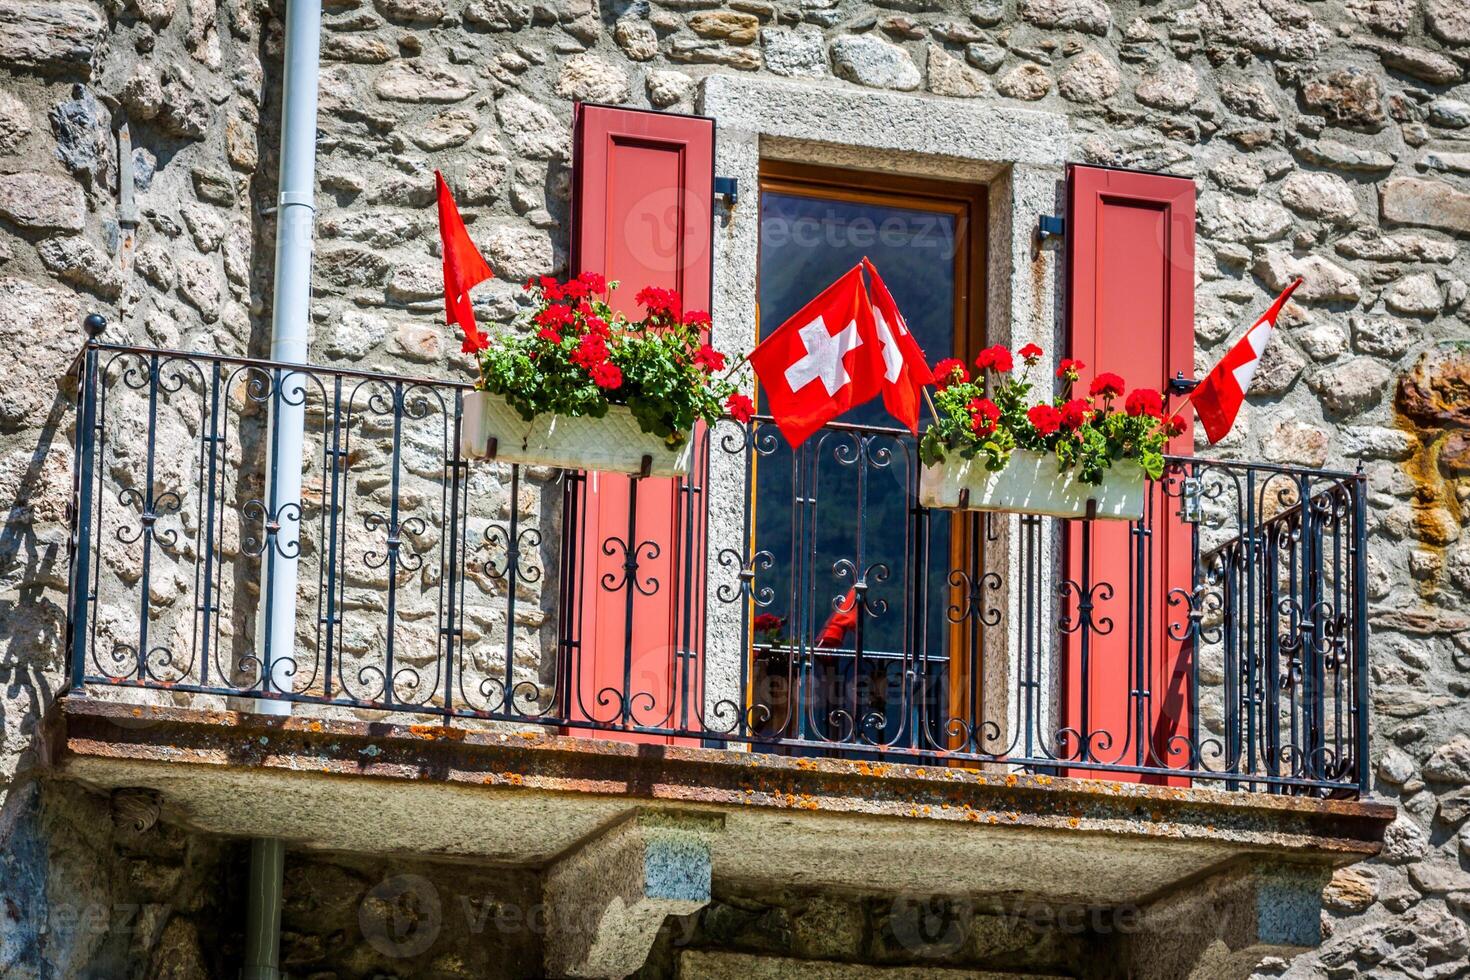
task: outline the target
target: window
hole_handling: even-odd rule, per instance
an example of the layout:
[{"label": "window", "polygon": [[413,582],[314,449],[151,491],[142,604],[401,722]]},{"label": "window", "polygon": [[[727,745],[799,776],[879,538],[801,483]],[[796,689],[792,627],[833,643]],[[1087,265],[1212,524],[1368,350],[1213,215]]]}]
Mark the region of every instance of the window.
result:
[{"label": "window", "polygon": [[[765,733],[806,740],[914,747],[945,745],[944,717],[965,714],[973,698],[969,651],[978,649],[978,636],[967,636],[948,616],[958,585],[951,570],[970,568],[979,548],[978,522],[944,513],[915,515],[916,444],[874,399],[813,436],[794,454],[771,425],[760,433],[755,476],[754,552],[765,556],[758,573],[771,598],[761,611],[785,619],[780,635],[756,635],[753,702],[769,709]],[[769,163],[762,168],[757,324],[763,339],[829,283],[868,256],[883,277],[931,364],[945,357],[972,355],[982,344],[981,296],[984,187]],[[823,642],[824,626],[853,589],[864,592],[863,611],[853,629],[832,631]]]}]

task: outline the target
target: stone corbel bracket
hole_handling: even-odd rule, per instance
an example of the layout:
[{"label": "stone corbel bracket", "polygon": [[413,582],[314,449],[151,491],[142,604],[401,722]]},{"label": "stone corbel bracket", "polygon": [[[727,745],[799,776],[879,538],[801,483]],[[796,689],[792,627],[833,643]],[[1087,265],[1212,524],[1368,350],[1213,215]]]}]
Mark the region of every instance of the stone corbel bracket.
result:
[{"label": "stone corbel bracket", "polygon": [[723,814],[676,811],[640,811],[591,838],[555,862],[547,871],[543,885],[549,922],[544,955],[548,977],[624,977],[642,966],[666,916],[691,914],[711,901],[711,839],[725,830]]}]

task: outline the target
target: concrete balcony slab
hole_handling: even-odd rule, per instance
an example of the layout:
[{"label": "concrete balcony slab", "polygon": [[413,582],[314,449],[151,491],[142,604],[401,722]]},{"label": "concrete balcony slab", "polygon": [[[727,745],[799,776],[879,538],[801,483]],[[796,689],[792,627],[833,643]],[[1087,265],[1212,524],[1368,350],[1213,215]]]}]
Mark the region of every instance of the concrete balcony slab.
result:
[{"label": "concrete balcony slab", "polygon": [[1292,866],[1313,878],[1375,854],[1394,810],[1373,802],[1346,801],[834,759],[792,758],[753,752],[640,744],[543,734],[469,731],[453,727],[339,721],[127,705],[74,696],[61,700],[46,741],[53,775],[101,790],[144,786],[162,795],[163,818],[223,836],[281,836],[297,848],[461,858],[546,869],[621,822],[652,813],[709,814],[721,828],[707,837],[712,879],[740,885],[895,892],[960,892],[1003,907],[1019,903],[1095,907],[1148,906],[1183,886],[1245,866]]}]

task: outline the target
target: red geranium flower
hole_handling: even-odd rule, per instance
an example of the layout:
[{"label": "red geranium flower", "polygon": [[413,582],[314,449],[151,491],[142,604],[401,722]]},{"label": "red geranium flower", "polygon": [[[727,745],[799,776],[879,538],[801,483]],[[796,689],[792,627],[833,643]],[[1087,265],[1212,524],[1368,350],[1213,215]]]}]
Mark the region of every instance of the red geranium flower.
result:
[{"label": "red geranium flower", "polygon": [[563,298],[571,300],[582,300],[588,295],[589,291],[586,285],[579,280],[570,280],[561,287],[561,294]]},{"label": "red geranium flower", "polygon": [[991,401],[985,398],[975,398],[970,401],[967,406],[972,416],[972,428],[975,433],[982,436],[987,436],[995,431],[1000,414],[999,408]]},{"label": "red geranium flower", "polygon": [[727,360],[724,354],[716,350],[707,343],[701,346],[694,357],[695,362],[709,374],[723,369]]},{"label": "red geranium flower", "polygon": [[952,384],[963,383],[969,381],[969,375],[965,365],[961,360],[954,358],[949,358],[941,361],[936,365],[933,371],[936,386],[939,390],[943,390]]},{"label": "red geranium flower", "polygon": [[1079,376],[1081,370],[1085,369],[1086,365],[1081,361],[1068,358],[1064,358],[1060,363],[1056,372],[1056,378],[1065,378],[1070,381],[1076,381]]},{"label": "red geranium flower", "polygon": [[646,308],[650,315],[654,316],[662,314],[677,317],[680,305],[680,297],[678,291],[649,286],[640,291],[635,297],[635,301]]},{"label": "red geranium flower", "polygon": [[1125,402],[1125,410],[1129,416],[1141,416],[1145,415],[1155,418],[1161,418],[1163,411],[1162,395],[1156,390],[1144,388],[1139,388],[1129,393]]},{"label": "red geranium flower", "polygon": [[539,285],[541,289],[543,296],[546,300],[551,301],[561,298],[561,288],[560,284],[554,277],[548,276],[542,276],[539,281]]},{"label": "red geranium flower", "polygon": [[1187,426],[1186,422],[1181,415],[1176,414],[1169,417],[1163,424],[1164,429],[1167,435],[1172,437],[1181,435],[1186,430]]},{"label": "red geranium flower", "polygon": [[602,337],[592,333],[583,335],[571,356],[572,361],[589,372],[608,359],[609,352],[605,342]]},{"label": "red geranium flower", "polygon": [[586,319],[585,324],[586,330],[588,334],[600,337],[605,339],[610,336],[610,329],[605,321],[595,316],[591,316]]},{"label": "red geranium flower", "polygon": [[466,327],[466,333],[461,349],[463,353],[473,354],[488,348],[488,338],[472,323]]},{"label": "red geranium flower", "polygon": [[785,618],[769,613],[763,613],[754,617],[753,626],[757,633],[775,633],[782,629],[785,622]]},{"label": "red geranium flower", "polygon": [[1038,404],[1030,409],[1027,413],[1027,417],[1039,435],[1044,437],[1055,433],[1061,425],[1062,419],[1061,412],[1055,407],[1045,404]]},{"label": "red geranium flower", "polygon": [[683,321],[686,326],[709,327],[712,321],[709,313],[705,311],[689,311],[684,317]]},{"label": "red geranium flower", "polygon": [[578,276],[578,280],[583,284],[590,293],[598,294],[604,292],[606,288],[606,281],[604,276],[600,274],[592,272],[583,272]]},{"label": "red geranium flower", "polygon": [[1077,429],[1087,422],[1090,414],[1090,407],[1085,400],[1078,398],[1069,401],[1062,406],[1060,411],[1062,424],[1071,429]]},{"label": "red geranium flower", "polygon": [[605,361],[589,370],[595,384],[604,389],[615,389],[622,385],[623,379],[622,372],[618,366],[609,361]]},{"label": "red geranium flower", "polygon": [[749,422],[754,414],[754,406],[750,398],[742,394],[736,393],[730,395],[726,401],[726,409],[734,420],[743,424]]},{"label": "red geranium flower", "polygon": [[537,313],[534,319],[536,323],[542,326],[556,329],[571,323],[573,316],[571,309],[567,306],[559,304],[554,304],[546,307]]},{"label": "red geranium flower", "polygon": [[982,370],[989,368],[1002,373],[1010,372],[1014,366],[1013,358],[1009,350],[1001,345],[996,345],[982,351],[977,357],[975,363],[977,369]]},{"label": "red geranium flower", "polygon": [[1119,375],[1105,371],[1094,378],[1089,389],[1089,394],[1095,397],[1101,397],[1110,398],[1122,394],[1126,383]]},{"label": "red geranium flower", "polygon": [[1043,351],[1040,347],[1033,343],[1030,343],[1020,348],[1017,353],[1029,364],[1033,364],[1043,356]]},{"label": "red geranium flower", "polygon": [[537,335],[540,339],[548,341],[554,344],[560,344],[563,338],[560,333],[553,328],[548,326],[539,330]]}]

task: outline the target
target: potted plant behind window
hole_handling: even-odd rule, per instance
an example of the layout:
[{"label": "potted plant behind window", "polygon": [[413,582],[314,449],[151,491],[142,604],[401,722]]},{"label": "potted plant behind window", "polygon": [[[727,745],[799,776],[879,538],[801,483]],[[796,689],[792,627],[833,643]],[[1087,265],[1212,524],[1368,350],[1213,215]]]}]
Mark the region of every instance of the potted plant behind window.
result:
[{"label": "potted plant behind window", "polygon": [[648,286],[636,295],[645,316],[636,321],[612,310],[606,296],[618,284],[586,272],[566,283],[547,277],[525,283],[534,307],[499,337],[471,334],[464,347],[477,359],[480,377],[475,391],[465,396],[461,438],[462,455],[506,462],[668,477],[688,474],[693,456],[691,434],[697,422],[714,423],[726,410],[739,421],[748,421],[754,409],[748,398],[737,393],[730,376],[716,377],[727,359],[703,339],[711,320],[704,312],[681,313],[678,293]]},{"label": "potted plant behind window", "polygon": [[1063,383],[1059,397],[1031,404],[1031,373],[1042,357],[1041,348],[1029,344],[1017,352],[1025,364],[1018,377],[1011,352],[1001,345],[982,351],[975,363],[980,374],[972,381],[963,362],[951,358],[936,366],[935,420],[921,438],[920,502],[930,507],[1034,513],[1063,517],[1088,516],[1090,500],[1096,503],[1092,517],[1135,520],[1143,516],[1147,479],[1159,479],[1164,467],[1163,452],[1169,438],[1184,431],[1184,421],[1177,415],[1166,417],[1160,392],[1137,388],[1121,400],[1125,383],[1114,373],[1097,374],[1084,398],[1072,393],[1084,364],[1064,358],[1056,373]]}]

